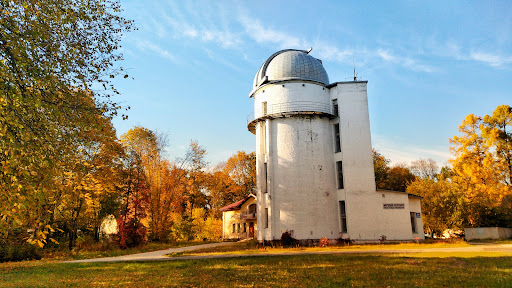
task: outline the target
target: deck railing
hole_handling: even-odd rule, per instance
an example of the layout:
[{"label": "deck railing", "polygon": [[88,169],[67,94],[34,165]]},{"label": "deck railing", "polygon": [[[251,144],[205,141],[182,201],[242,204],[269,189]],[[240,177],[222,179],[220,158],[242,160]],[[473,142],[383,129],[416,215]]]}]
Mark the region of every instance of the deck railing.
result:
[{"label": "deck railing", "polygon": [[265,114],[262,107],[257,107],[254,112],[250,113],[247,117],[247,123],[250,123],[256,119],[269,115],[273,115],[288,112],[317,112],[329,114],[334,115],[333,106],[329,104],[317,102],[307,101],[297,101],[293,102],[279,103],[268,105],[266,105],[266,112]]}]

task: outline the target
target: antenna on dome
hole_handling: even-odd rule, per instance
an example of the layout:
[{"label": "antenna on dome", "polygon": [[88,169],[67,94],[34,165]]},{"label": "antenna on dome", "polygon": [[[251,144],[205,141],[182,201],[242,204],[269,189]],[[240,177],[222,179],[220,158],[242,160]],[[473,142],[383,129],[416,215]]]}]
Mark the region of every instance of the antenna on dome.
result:
[{"label": "antenna on dome", "polygon": [[355,56],[353,56],[353,62],[354,74],[354,78],[353,76],[354,81],[357,81],[357,77],[355,67]]},{"label": "antenna on dome", "polygon": [[307,50],[306,54],[308,54],[313,50],[312,46],[309,50]]}]

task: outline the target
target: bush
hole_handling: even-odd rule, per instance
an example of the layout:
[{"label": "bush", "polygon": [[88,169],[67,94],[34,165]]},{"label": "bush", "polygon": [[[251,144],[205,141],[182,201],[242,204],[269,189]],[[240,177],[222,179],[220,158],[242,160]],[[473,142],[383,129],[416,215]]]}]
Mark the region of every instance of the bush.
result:
[{"label": "bush", "polygon": [[287,231],[283,233],[281,237],[281,244],[283,247],[287,247],[295,245],[297,242],[298,241],[294,238],[292,236],[290,232]]},{"label": "bush", "polygon": [[14,261],[31,260],[33,259],[40,260],[41,258],[37,248],[33,245],[27,243],[21,244],[13,244],[1,243],[0,248],[0,262]]},{"label": "bush", "polygon": [[336,240],[338,245],[349,245],[355,242],[354,241],[354,240],[349,239],[351,238],[346,238],[340,237]]}]

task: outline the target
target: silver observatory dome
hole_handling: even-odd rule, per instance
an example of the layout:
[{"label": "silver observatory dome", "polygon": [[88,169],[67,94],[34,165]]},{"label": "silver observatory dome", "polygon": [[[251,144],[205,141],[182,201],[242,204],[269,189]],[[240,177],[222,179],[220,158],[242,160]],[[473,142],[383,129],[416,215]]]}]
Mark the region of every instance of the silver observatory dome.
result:
[{"label": "silver observatory dome", "polygon": [[257,73],[253,82],[253,89],[256,89],[267,76],[269,82],[273,81],[288,80],[306,80],[318,82],[328,86],[329,82],[329,78],[322,64],[321,60],[315,58],[309,55],[309,51],[291,49],[287,49],[275,53],[266,60]]}]

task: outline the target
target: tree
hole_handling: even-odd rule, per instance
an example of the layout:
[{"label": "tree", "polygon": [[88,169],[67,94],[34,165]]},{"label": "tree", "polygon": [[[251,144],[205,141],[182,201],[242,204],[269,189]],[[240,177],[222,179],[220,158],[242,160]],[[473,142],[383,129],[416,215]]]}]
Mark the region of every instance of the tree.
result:
[{"label": "tree", "polygon": [[377,188],[384,189],[385,189],[387,174],[390,168],[389,167],[390,160],[385,158],[385,157],[374,149],[372,149],[375,178]]},{"label": "tree", "polygon": [[437,177],[438,171],[438,166],[436,162],[432,159],[420,159],[415,161],[411,162],[411,165],[410,169],[413,174],[418,177],[422,179],[434,179]]},{"label": "tree", "polygon": [[200,208],[207,209],[208,198],[205,194],[205,187],[207,175],[203,170],[207,166],[207,162],[203,159],[206,154],[206,150],[202,147],[201,147],[197,141],[191,141],[186,158],[190,160],[188,167],[188,174],[187,178],[188,180],[186,192],[187,209],[190,214],[190,219],[193,219],[193,208]]},{"label": "tree", "polygon": [[415,177],[405,165],[397,165],[388,170],[387,175],[383,189],[405,192],[409,184],[414,181],[416,177]]},{"label": "tree", "polygon": [[60,198],[56,188],[61,182],[65,170],[58,165],[73,158],[77,141],[83,143],[81,135],[101,129],[97,121],[90,121],[102,117],[112,118],[120,108],[110,97],[117,93],[110,80],[123,72],[121,68],[113,69],[113,64],[122,59],[122,54],[116,54],[123,33],[133,29],[132,22],[118,15],[120,11],[119,3],[107,0],[69,0],[39,1],[1,0],[0,40],[0,170],[5,173],[0,173],[0,232],[5,238],[13,227],[36,227],[39,235],[34,241],[44,240],[52,213],[46,213],[51,206],[55,207]]},{"label": "tree", "polygon": [[[512,128],[512,114],[510,106],[504,105],[497,107],[493,114],[481,117],[471,114],[467,116],[459,127],[460,136],[455,136],[449,141],[452,145],[450,149],[455,158],[451,162],[453,169],[452,180],[459,185],[464,192],[464,199],[466,210],[466,217],[467,225],[474,226],[481,226],[499,219],[503,218],[503,213],[510,214],[512,211],[506,209],[507,198],[512,197],[511,171],[512,147],[512,136],[510,132]],[[512,226],[510,222],[505,225]]]},{"label": "tree", "polygon": [[458,229],[463,227],[464,211],[463,193],[458,185],[452,182],[444,180],[437,180],[430,178],[418,178],[407,187],[407,193],[418,195],[424,197],[421,201],[423,216],[423,225],[426,232],[432,235],[441,236],[445,229]]}]

